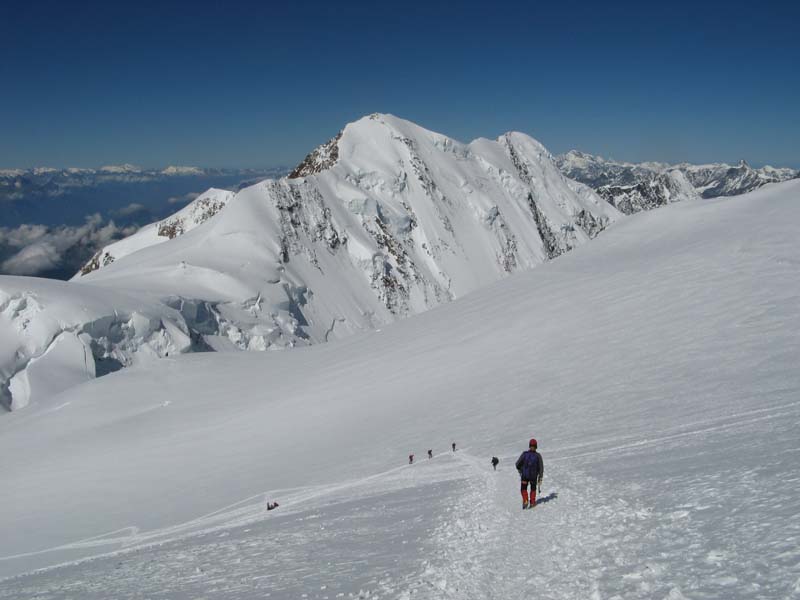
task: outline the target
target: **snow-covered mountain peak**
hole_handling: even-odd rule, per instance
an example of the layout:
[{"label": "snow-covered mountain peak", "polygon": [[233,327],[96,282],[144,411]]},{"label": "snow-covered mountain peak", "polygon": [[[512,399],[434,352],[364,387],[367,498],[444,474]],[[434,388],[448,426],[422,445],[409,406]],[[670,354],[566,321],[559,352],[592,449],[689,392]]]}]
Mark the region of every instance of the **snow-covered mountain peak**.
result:
[{"label": "snow-covered mountain peak", "polygon": [[191,166],[180,166],[170,165],[162,170],[161,174],[168,176],[178,176],[197,175],[201,175],[204,173],[203,169],[197,167]]},{"label": "snow-covered mountain peak", "polygon": [[112,173],[116,174],[127,173],[137,173],[143,171],[140,167],[130,164],[126,163],[121,165],[108,165],[100,167],[98,171],[105,173]]},{"label": "snow-covered mountain peak", "polygon": [[435,149],[442,151],[464,151],[464,145],[444,135],[427,130],[414,123],[389,114],[373,113],[346,125],[342,131],[329,141],[313,150],[289,175],[290,180],[317,174],[332,168],[342,162],[339,173],[380,172],[395,172],[399,160],[403,160],[407,148],[416,147],[428,154]]},{"label": "snow-covered mountain peak", "polygon": [[564,165],[583,166],[602,164],[607,162],[605,158],[601,156],[586,153],[573,149],[559,156],[559,162]]},{"label": "snow-covered mountain peak", "polygon": [[[234,193],[211,189],[172,217],[149,225],[131,237],[101,249],[74,279],[88,285],[147,294],[150,300],[178,311],[182,321],[175,326],[189,330],[192,343],[182,349],[258,350],[316,343],[373,328],[452,300],[517,271],[529,269],[585,243],[619,218],[620,213],[590,189],[564,178],[544,146],[525,134],[510,132],[495,140],[481,139],[465,144],[392,115],[373,114],[345,126],[340,134],[310,153],[287,178],[263,181]],[[33,358],[23,351],[11,374],[23,371]],[[95,359],[100,362],[111,349],[94,343]],[[104,315],[86,315],[93,322]]]}]

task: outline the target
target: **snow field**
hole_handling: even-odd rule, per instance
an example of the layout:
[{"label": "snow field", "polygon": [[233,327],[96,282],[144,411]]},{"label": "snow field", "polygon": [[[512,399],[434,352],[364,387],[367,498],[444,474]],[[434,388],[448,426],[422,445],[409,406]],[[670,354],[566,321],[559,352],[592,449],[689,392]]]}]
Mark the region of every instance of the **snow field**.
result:
[{"label": "snow field", "polygon": [[[132,530],[117,540],[134,548],[64,567],[70,574],[65,580],[62,569],[41,572],[34,586],[29,585],[26,577],[6,581],[7,586],[0,586],[0,598],[39,597],[40,593],[50,598],[127,598],[141,594],[149,598],[237,598],[268,597],[281,598],[390,597],[407,586],[408,573],[418,571],[429,551],[425,549],[442,514],[464,486],[463,474],[453,467],[453,460],[445,457],[408,467],[401,467],[370,477],[333,486],[321,486],[290,490],[273,490],[250,500],[242,507],[229,507],[179,528],[148,536]],[[267,513],[265,503],[268,498],[280,498],[280,508]],[[197,535],[176,537],[177,532],[194,530]]]},{"label": "snow field", "polygon": [[[86,383],[54,399],[55,410],[26,409],[0,420],[0,455],[15,458],[0,463],[0,537],[0,573],[19,576],[0,583],[0,594],[13,598],[115,597],[196,598],[300,597],[487,598],[795,598],[800,594],[800,501],[798,497],[800,312],[799,182],[788,182],[735,198],[674,205],[628,219],[584,249],[381,331],[284,353],[175,356]],[[538,437],[546,468],[543,496],[557,496],[531,511],[522,512],[513,461],[530,435]],[[127,548],[131,551],[21,576],[32,569]],[[427,447],[440,453],[454,439],[462,450],[424,459]],[[114,539],[89,547],[79,541],[100,536]],[[263,512],[267,498],[282,502],[278,511]],[[497,474],[488,463],[492,454],[502,458]],[[417,465],[405,466],[409,452],[417,454]]]}]

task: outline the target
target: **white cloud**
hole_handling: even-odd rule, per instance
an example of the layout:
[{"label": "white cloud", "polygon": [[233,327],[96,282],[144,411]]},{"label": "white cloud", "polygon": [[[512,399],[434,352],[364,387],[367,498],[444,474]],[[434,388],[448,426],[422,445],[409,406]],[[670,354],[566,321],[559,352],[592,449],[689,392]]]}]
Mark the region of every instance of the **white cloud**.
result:
[{"label": "white cloud", "polygon": [[48,232],[48,226],[40,225],[23,224],[18,227],[13,229],[0,227],[0,245],[4,245],[19,248],[31,244],[44,237]]},{"label": "white cloud", "polygon": [[25,224],[15,228],[0,227],[0,272],[8,274],[23,275],[34,275],[56,271],[64,271],[64,276],[76,271],[99,249],[111,242],[130,235],[136,231],[136,226],[120,228],[112,221],[104,222],[99,214],[87,216],[85,225],[50,228],[43,225],[35,225]]},{"label": "white cloud", "polygon": [[201,194],[197,192],[190,192],[183,195],[171,197],[167,200],[169,204],[184,204],[192,201],[198,197]]},{"label": "white cloud", "polygon": [[122,216],[129,216],[136,213],[142,212],[147,210],[145,206],[139,203],[132,203],[122,208],[118,209],[113,213]]},{"label": "white cloud", "polygon": [[46,271],[55,269],[59,264],[61,260],[60,254],[52,244],[47,242],[37,242],[25,247],[9,259],[5,260],[0,267],[4,273],[15,275],[34,275]]}]

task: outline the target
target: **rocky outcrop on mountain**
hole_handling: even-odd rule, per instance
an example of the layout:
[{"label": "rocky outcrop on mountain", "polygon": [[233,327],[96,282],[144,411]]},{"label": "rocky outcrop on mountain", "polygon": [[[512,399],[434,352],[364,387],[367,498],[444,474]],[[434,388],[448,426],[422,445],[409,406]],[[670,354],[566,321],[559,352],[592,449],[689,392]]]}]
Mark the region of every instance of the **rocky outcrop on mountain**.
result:
[{"label": "rocky outcrop on mountain", "polygon": [[338,158],[338,142],[343,132],[341,132],[327,143],[320,146],[306,156],[304,160],[288,175],[288,179],[294,179],[318,173],[329,168],[335,164]]},{"label": "rocky outcrop on mountain", "polygon": [[597,188],[597,193],[625,214],[631,214],[645,210],[650,210],[674,202],[697,199],[699,196],[693,187],[688,181],[683,173],[677,170],[670,170],[662,173],[656,173],[644,176],[640,182],[632,185],[607,185]]},{"label": "rocky outcrop on mountain", "polygon": [[639,164],[618,162],[575,150],[571,150],[565,154],[557,155],[554,159],[560,170],[569,178],[587,185],[596,190],[604,186],[633,186],[649,178],[652,174],[662,172],[668,169],[669,165],[662,163],[643,163]]},{"label": "rocky outcrop on mountain", "polygon": [[232,194],[223,190],[210,190],[195,200],[180,213],[159,223],[158,228],[158,235],[172,239],[205,222],[215,215],[225,206],[232,196]]}]

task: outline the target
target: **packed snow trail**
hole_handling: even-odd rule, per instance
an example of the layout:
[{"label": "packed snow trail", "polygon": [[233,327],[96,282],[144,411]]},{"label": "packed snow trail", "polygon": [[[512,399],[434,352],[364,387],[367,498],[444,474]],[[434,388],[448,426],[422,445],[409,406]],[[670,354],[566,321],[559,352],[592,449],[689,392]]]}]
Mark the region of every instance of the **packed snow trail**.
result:
[{"label": "packed snow trail", "polygon": [[426,583],[431,598],[528,598],[534,589],[539,598],[590,598],[599,588],[610,567],[636,561],[636,548],[618,541],[617,535],[624,534],[635,540],[649,514],[617,497],[612,497],[599,482],[554,468],[544,483],[535,508],[523,512],[519,490],[519,477],[513,465],[518,455],[502,457],[497,473],[483,459],[461,453],[458,457],[472,475],[467,490],[452,509],[452,519],[441,526],[436,535],[440,550],[420,579]]},{"label": "packed snow trail", "polygon": [[[742,596],[769,598],[799,597],[800,524],[795,519],[764,515],[765,507],[783,508],[787,496],[778,481],[762,481],[763,489],[747,488],[758,477],[746,460],[723,472],[704,472],[687,464],[694,450],[678,448],[684,435],[694,443],[711,433],[736,439],[756,422],[767,423],[776,435],[774,442],[782,451],[798,422],[798,403],[792,403],[782,410],[728,416],[713,425],[699,422],[693,429],[636,444],[612,445],[603,450],[571,457],[545,453],[546,477],[535,509],[522,511],[518,474],[513,466],[518,454],[503,456],[496,473],[485,458],[461,453],[456,455],[470,473],[463,496],[446,509],[451,516],[435,531],[436,553],[409,585],[407,597],[448,598],[526,599],[534,589],[538,598],[670,598],[716,598]],[[679,474],[665,486],[614,486],[612,473],[607,481],[586,475],[602,464],[622,466],[647,460],[647,453],[619,460],[618,453],[639,451],[642,447],[652,447],[650,460],[663,460],[663,453],[673,457]],[[720,452],[727,444],[705,444],[706,453]],[[755,515],[747,526],[736,522],[742,512]],[[764,538],[774,540],[767,557],[760,551]],[[797,499],[786,506],[786,517],[796,515]],[[593,468],[582,470],[589,455]],[[739,557],[742,547],[753,552]]]}]

